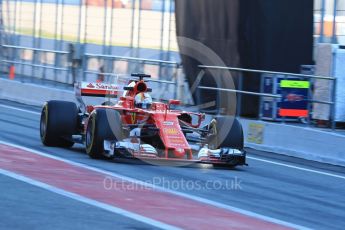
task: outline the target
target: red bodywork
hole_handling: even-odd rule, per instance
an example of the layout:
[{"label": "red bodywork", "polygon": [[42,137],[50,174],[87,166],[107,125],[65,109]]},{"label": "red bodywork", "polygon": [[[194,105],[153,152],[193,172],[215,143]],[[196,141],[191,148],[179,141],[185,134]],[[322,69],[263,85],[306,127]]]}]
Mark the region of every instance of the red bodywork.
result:
[{"label": "red bodywork", "polygon": [[193,128],[198,128],[204,119],[204,114],[172,110],[170,109],[171,105],[178,105],[180,102],[176,100],[171,100],[167,103],[159,102],[154,102],[150,109],[146,109],[136,108],[134,105],[134,98],[139,93],[150,91],[143,80],[136,82],[134,87],[126,92],[124,96],[120,98],[116,105],[112,106],[87,106],[87,112],[91,113],[94,109],[101,108],[113,109],[119,111],[122,117],[122,121],[123,125],[134,125],[139,124],[152,125],[157,128],[160,138],[164,146],[164,158],[192,159],[192,150],[181,128],[179,119],[178,117],[182,114],[198,115],[198,120],[197,124],[184,123]]}]

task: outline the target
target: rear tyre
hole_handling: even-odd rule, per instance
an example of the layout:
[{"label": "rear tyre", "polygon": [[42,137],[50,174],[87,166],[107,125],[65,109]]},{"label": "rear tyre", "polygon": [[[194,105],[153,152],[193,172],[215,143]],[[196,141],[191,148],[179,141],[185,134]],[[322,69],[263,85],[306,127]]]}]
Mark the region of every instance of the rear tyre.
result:
[{"label": "rear tyre", "polygon": [[104,157],[104,141],[107,140],[115,141],[122,138],[122,127],[121,116],[119,112],[115,110],[111,109],[97,109],[92,112],[89,118],[87,126],[86,135],[86,151],[88,155],[92,158],[97,159]]},{"label": "rear tyre", "polygon": [[49,101],[44,104],[41,114],[40,125],[40,135],[42,143],[47,146],[58,147],[73,147],[74,143],[71,136],[77,132],[78,114],[78,109],[75,103],[64,101]]}]

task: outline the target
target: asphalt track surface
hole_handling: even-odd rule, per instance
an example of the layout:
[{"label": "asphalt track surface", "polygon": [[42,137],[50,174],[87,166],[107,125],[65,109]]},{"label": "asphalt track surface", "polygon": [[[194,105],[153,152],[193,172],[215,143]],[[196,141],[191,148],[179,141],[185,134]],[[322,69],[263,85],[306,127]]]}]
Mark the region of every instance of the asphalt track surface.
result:
[{"label": "asphalt track surface", "polygon": [[[89,159],[81,145],[77,145],[71,149],[49,148],[42,146],[39,137],[39,108],[6,101],[0,101],[0,141],[4,141],[76,162],[159,186],[164,188],[250,212],[303,227],[315,229],[343,229],[345,225],[345,169],[341,167],[324,164],[253,150],[248,150],[248,167],[240,167],[234,170],[220,169],[215,169],[211,167],[193,166],[181,167],[157,166],[133,161],[119,162]],[[9,177],[0,174],[0,229],[152,229],[154,226],[77,201]]]}]

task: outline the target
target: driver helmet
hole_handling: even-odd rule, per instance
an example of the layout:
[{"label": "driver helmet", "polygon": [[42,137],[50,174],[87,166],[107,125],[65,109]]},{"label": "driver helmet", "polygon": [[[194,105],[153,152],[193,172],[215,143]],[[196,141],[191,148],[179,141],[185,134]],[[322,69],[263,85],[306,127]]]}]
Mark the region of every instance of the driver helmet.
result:
[{"label": "driver helmet", "polygon": [[138,93],[135,97],[135,107],[138,108],[146,109],[150,109],[152,104],[152,97],[147,93]]}]

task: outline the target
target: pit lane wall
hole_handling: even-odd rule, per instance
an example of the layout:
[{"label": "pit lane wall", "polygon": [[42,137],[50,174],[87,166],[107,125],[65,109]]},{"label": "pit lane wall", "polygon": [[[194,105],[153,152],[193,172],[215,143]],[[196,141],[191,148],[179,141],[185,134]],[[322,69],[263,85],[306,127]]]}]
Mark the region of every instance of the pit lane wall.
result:
[{"label": "pit lane wall", "polygon": [[284,155],[292,156],[315,161],[345,166],[345,149],[343,148],[345,141],[345,133],[341,134],[341,133],[301,126],[269,122],[249,120],[247,119],[241,119],[244,131],[246,146],[254,149],[271,152]]},{"label": "pit lane wall", "polygon": [[[243,126],[245,138],[245,146],[255,149],[311,160],[332,164],[345,166],[345,151],[343,147],[345,142],[345,134],[338,133],[300,126],[244,119],[240,119]],[[75,101],[74,92],[70,89],[53,88],[52,86],[45,86],[0,78],[0,99],[5,99],[31,105],[41,106],[46,100],[60,100]]]}]

